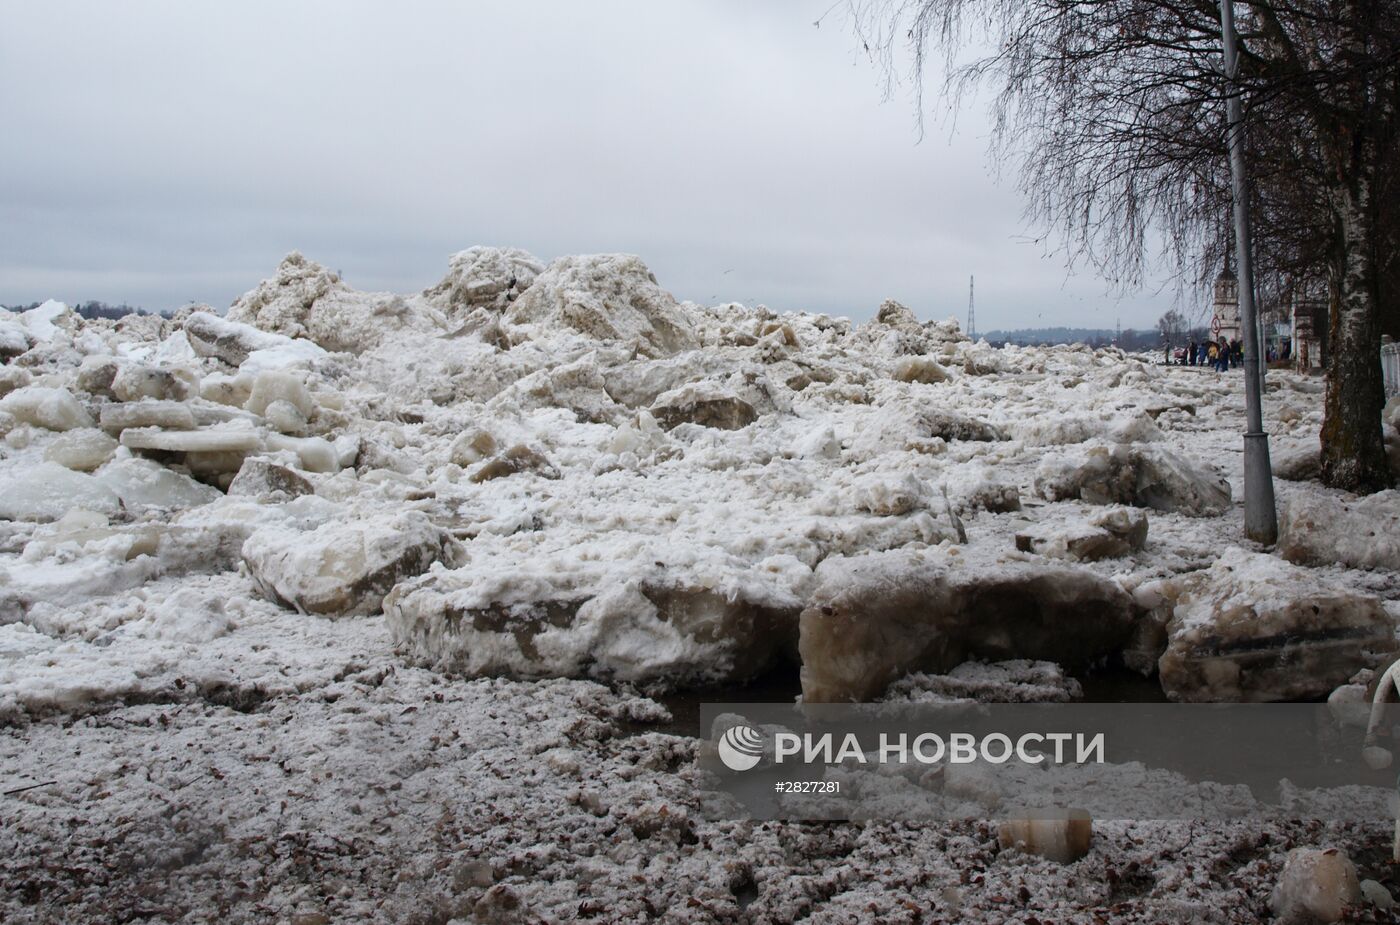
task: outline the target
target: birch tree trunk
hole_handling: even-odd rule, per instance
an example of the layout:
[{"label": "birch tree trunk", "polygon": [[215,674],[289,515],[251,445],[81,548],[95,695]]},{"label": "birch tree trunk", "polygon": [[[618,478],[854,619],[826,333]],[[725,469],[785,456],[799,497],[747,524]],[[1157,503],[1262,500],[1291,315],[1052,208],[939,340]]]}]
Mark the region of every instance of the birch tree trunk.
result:
[{"label": "birch tree trunk", "polygon": [[1380,314],[1377,248],[1378,236],[1367,168],[1362,167],[1360,177],[1333,188],[1332,197],[1338,221],[1341,245],[1334,274],[1334,294],[1331,300],[1327,357],[1327,389],[1321,439],[1322,481],[1329,486],[1366,494],[1389,487],[1392,481],[1385,453],[1381,417],[1385,401],[1380,360]]},{"label": "birch tree trunk", "polygon": [[1331,303],[1327,357],[1327,390],[1321,434],[1321,477],[1324,484],[1362,494],[1389,488],[1392,480],[1385,452],[1381,417],[1385,400],[1380,358],[1380,245],[1384,238],[1378,225],[1378,179],[1391,162],[1388,149],[1397,113],[1395,87],[1388,81],[1376,81],[1369,73],[1376,60],[1369,42],[1386,11],[1376,0],[1346,0],[1341,4],[1335,64],[1343,67],[1341,79],[1323,95],[1328,113],[1317,121],[1330,179],[1328,187],[1340,245],[1333,271],[1336,293]]}]

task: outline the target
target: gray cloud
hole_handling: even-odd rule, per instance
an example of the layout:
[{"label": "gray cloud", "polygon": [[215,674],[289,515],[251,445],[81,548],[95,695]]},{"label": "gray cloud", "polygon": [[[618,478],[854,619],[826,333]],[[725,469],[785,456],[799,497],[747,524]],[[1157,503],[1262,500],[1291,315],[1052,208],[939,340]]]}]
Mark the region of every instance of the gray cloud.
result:
[{"label": "gray cloud", "polygon": [[636,251],[677,296],[707,302],[729,299],[864,317],[885,297],[898,297],[927,317],[965,314],[967,277],[977,273],[980,328],[1049,324],[1149,326],[1171,299],[1148,291],[1115,301],[1092,273],[1068,277],[1063,262],[1028,243],[1015,190],[992,183],[981,114],[965,112],[952,135],[935,120],[921,144],[908,100],[881,101],[880,80],[838,21],[812,27],[831,0],[769,4],[693,0],[594,2],[384,4],[359,2],[192,4],[175,2],[3,4],[0,8],[0,109],[8,137],[0,157],[0,302],[96,298],[168,308],[192,299],[226,306],[296,247],[364,288],[414,291],[440,278],[450,252],[478,243],[521,245],[544,257],[583,252]]}]

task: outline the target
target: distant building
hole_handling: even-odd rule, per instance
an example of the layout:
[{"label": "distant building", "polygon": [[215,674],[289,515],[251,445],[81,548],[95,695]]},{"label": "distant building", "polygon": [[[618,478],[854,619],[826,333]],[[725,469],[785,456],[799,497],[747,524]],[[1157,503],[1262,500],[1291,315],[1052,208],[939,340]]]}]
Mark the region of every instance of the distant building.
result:
[{"label": "distant building", "polygon": [[1214,285],[1214,297],[1211,327],[1211,336],[1216,340],[1232,341],[1241,338],[1242,331],[1238,295],[1238,282],[1234,273],[1227,266],[1217,278]]}]

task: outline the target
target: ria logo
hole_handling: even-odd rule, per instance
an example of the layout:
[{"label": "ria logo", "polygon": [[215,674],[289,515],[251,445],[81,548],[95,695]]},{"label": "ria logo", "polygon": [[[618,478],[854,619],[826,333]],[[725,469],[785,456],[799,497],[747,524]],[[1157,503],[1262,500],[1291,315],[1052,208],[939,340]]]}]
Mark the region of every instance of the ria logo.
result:
[{"label": "ria logo", "polygon": [[756,766],[762,758],[764,735],[753,727],[745,724],[739,724],[730,728],[721,736],[717,747],[718,755],[725,766],[734,771],[746,771]]}]

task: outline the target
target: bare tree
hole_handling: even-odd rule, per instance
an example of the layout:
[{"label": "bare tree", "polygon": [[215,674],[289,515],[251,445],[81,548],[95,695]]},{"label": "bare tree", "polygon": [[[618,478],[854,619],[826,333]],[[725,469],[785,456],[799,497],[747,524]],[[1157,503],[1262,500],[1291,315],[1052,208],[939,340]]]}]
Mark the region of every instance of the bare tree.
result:
[{"label": "bare tree", "polygon": [[[847,0],[857,34],[892,80],[907,67],[918,89],[931,55],[942,53],[947,77],[943,96],[957,106],[971,89],[990,89],[995,153],[1017,160],[1029,219],[1062,233],[1072,259],[1086,261],[1123,286],[1140,281],[1149,262],[1164,260],[1198,282],[1213,274],[1228,243],[1223,81],[1219,47],[1219,8],[1215,0]],[[1395,227],[1381,220],[1400,164],[1395,142],[1400,96],[1400,0],[1245,0],[1239,21],[1248,136],[1254,155],[1258,242],[1268,302],[1310,276],[1325,276],[1332,302],[1326,412],[1322,435],[1324,481],[1352,490],[1374,490],[1390,484],[1379,417],[1384,400],[1378,361],[1381,301]],[[1148,253],[1153,240],[1164,241],[1160,253]]]},{"label": "bare tree", "polygon": [[1158,331],[1165,345],[1170,348],[1184,343],[1188,325],[1187,319],[1181,312],[1175,309],[1170,309],[1160,317],[1157,324]]}]

